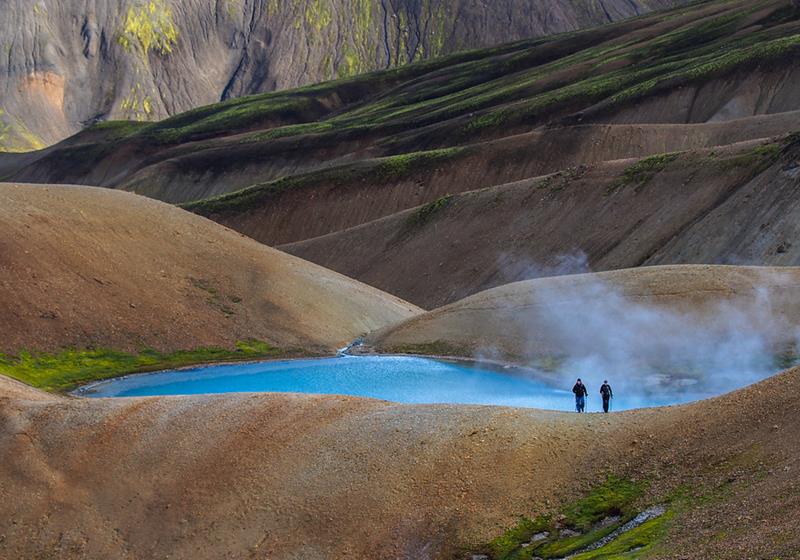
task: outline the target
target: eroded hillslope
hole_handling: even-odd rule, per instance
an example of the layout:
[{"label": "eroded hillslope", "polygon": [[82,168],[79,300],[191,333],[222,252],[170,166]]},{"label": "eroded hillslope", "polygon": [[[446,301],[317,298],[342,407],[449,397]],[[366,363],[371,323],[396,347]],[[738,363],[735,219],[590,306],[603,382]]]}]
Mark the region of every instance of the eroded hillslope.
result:
[{"label": "eroded hillslope", "polygon": [[[285,250],[431,309],[498,285],[546,275],[677,263],[775,265],[800,265],[800,248],[796,243],[798,216],[797,184],[800,179],[800,147],[795,136],[770,141],[743,143],[723,148],[666,153],[635,160],[622,160],[569,167],[556,173],[451,196],[455,185],[442,176],[441,198],[428,204],[358,226],[280,247]],[[318,216],[310,225],[276,215],[240,222],[243,230],[257,238],[270,232],[285,236],[329,226],[314,208],[330,202],[319,190],[316,198],[306,204],[308,214]],[[703,141],[702,129],[685,139],[681,135],[671,147]],[[643,127],[652,143],[659,142],[658,128]],[[622,125],[619,137],[638,138],[635,130]],[[635,138],[630,145],[642,146]]]}]

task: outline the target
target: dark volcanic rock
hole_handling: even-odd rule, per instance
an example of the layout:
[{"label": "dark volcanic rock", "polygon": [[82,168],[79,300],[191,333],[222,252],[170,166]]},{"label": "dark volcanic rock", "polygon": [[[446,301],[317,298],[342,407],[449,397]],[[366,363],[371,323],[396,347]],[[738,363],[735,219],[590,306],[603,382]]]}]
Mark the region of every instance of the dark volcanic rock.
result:
[{"label": "dark volcanic rock", "polygon": [[458,50],[587,27],[678,4],[682,0],[493,0],[296,0],[281,2],[270,0],[6,0],[0,20],[0,40],[3,50],[0,60],[0,150],[26,150],[55,142],[94,121],[115,118],[153,120],[230,97],[291,87],[397,65]]}]

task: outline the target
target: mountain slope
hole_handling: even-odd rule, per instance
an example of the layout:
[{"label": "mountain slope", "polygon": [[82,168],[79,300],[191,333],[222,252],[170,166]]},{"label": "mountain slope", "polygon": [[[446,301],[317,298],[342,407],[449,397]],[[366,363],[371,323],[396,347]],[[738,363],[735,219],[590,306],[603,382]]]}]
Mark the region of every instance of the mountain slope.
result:
[{"label": "mountain slope", "polygon": [[[574,166],[549,175],[450,196],[459,182],[440,179],[442,197],[436,202],[347,229],[279,247],[288,252],[330,268],[430,309],[505,283],[555,274],[681,263],[711,264],[800,265],[800,248],[794,241],[797,237],[800,146],[795,136],[763,142],[747,142],[725,147]],[[616,125],[619,130],[606,131],[639,147],[665,141],[668,148],[684,148],[706,139],[706,124],[692,127]],[[257,237],[295,236],[327,224],[321,219],[305,225],[294,219],[272,223],[269,218],[239,222],[240,229]],[[318,198],[307,203],[306,213],[313,215],[313,206],[331,205],[328,198]],[[732,121],[730,130],[746,131],[749,121]]]},{"label": "mountain slope", "polygon": [[151,125],[111,124],[79,135],[31,159],[19,158],[17,166],[3,166],[13,180],[91,184],[126,188],[174,203],[196,200],[280,178],[378,156],[400,155],[435,148],[448,148],[526,132],[543,125],[625,121],[673,123],[720,121],[800,109],[794,94],[800,75],[796,62],[800,13],[783,0],[770,0],[755,6],[740,0],[727,0],[700,4],[677,11],[643,17],[582,32],[464,53],[350,79],[271,95],[257,96],[205,107]]},{"label": "mountain slope", "polygon": [[[0,157],[0,175],[17,181],[85,183],[124,189],[178,204],[264,243],[280,246],[431,308],[502,283],[537,276],[536,267],[552,268],[554,259],[566,253],[586,253],[593,269],[690,262],[741,262],[752,264],[799,264],[792,246],[797,154],[789,134],[800,129],[800,8],[785,0],[715,0],[574,33],[463,53],[301,89],[243,98],[204,107],[151,124],[116,122],[95,126],[42,152]],[[442,197],[489,188],[508,194],[506,202],[495,202],[493,192],[446,199]],[[745,221],[747,231],[760,231],[760,246],[746,241],[733,218]],[[409,229],[405,223],[415,208],[433,219]],[[414,273],[398,276],[389,255]],[[548,236],[536,230],[544,223]]]},{"label": "mountain slope", "polygon": [[164,351],[185,350],[208,346],[232,347],[239,340],[259,339],[280,348],[301,348],[310,351],[330,351],[364,333],[417,313],[413,306],[350,279],[266,247],[204,219],[165,204],[131,194],[97,188],[0,184],[0,235],[3,258],[3,281],[0,285],[0,352],[14,354],[70,348],[106,348],[133,351],[149,348]]},{"label": "mountain slope", "polygon": [[22,150],[42,147],[77,131],[87,123],[110,118],[156,119],[231,97],[293,87],[406,63],[459,50],[588,27],[677,4],[675,0],[607,0],[601,3],[533,0],[484,3],[476,0],[386,1],[372,0],[304,0],[280,3],[269,0],[92,0],[83,3],[76,0],[12,0],[5,3],[0,29],[4,55],[0,61],[0,149]]}]

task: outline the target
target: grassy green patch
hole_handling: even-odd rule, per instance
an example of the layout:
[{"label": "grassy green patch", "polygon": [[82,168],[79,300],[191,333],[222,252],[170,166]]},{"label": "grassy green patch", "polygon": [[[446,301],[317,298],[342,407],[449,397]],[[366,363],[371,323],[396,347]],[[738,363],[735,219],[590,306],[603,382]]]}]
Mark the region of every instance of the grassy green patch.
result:
[{"label": "grassy green patch", "polygon": [[604,483],[596,488],[586,497],[566,507],[563,512],[566,517],[565,525],[584,531],[588,530],[592,525],[606,517],[615,515],[624,516],[633,514],[631,507],[633,502],[640,497],[644,489],[642,484],[610,476]]},{"label": "grassy green patch", "polygon": [[161,54],[167,54],[171,52],[173,47],[178,41],[178,29],[174,21],[172,9],[165,0],[150,0],[147,4],[129,8],[123,23],[123,27],[117,39],[119,44],[127,51],[141,50],[140,54],[144,57],[151,51]]},{"label": "grassy green patch", "polygon": [[453,195],[447,194],[421,207],[411,214],[407,221],[407,225],[412,226],[416,226],[421,225],[427,222],[440,211],[449,206],[453,199]]},{"label": "grassy green patch", "polygon": [[664,535],[673,516],[670,511],[661,516],[650,520],[620,536],[609,543],[595,550],[589,551],[575,555],[572,560],[630,560],[638,558],[647,553]]},{"label": "grassy green patch", "polygon": [[466,153],[465,148],[450,148],[445,149],[408,153],[324,169],[296,176],[282,178],[254,185],[238,191],[182,205],[184,209],[203,215],[244,211],[254,207],[270,197],[291,189],[307,188],[324,184],[340,187],[352,184],[368,182],[378,185],[394,181],[399,181],[421,173],[427,173],[438,164]]},{"label": "grassy green patch", "polygon": [[668,165],[679,157],[680,153],[665,153],[650,156],[642,159],[625,169],[620,178],[609,187],[609,193],[614,192],[626,186],[631,185],[641,188],[645,186],[657,174],[665,169]]},{"label": "grassy green patch", "polygon": [[65,350],[56,354],[22,352],[16,356],[0,355],[0,373],[35,387],[49,391],[66,392],[88,382],[134,373],[181,367],[195,364],[277,357],[292,354],[301,354],[299,350],[285,351],[261,341],[251,340],[237,342],[234,349],[215,348],[211,347],[165,353],[149,349],[136,353],[130,353],[109,349]]},{"label": "grassy green patch", "polygon": [[[644,492],[644,484],[623,479],[610,475],[602,484],[595,488],[585,497],[564,507],[559,517],[541,516],[534,519],[522,517],[518,524],[486,545],[484,549],[495,560],[526,560],[536,557],[546,559],[561,558],[582,550],[610,534],[637,514],[634,505]],[[529,542],[534,534],[548,532],[548,537],[533,543]],[[579,533],[561,538],[560,531],[568,529]],[[621,537],[592,553],[605,550],[611,545],[623,541]],[[598,523],[610,517],[618,517],[616,522],[605,524]],[[638,528],[624,535],[632,543],[635,539],[629,535],[640,532]],[[628,549],[624,543],[618,546],[625,552],[640,545],[631,545]],[[640,541],[652,534],[646,529],[640,535]]]},{"label": "grassy green patch", "polygon": [[376,176],[384,180],[391,179],[400,179],[420,171],[428,170],[435,165],[449,160],[465,153],[467,151],[463,148],[445,148],[435,150],[415,152],[380,158],[375,171]]},{"label": "grassy green patch", "polygon": [[517,525],[492,541],[488,544],[487,549],[493,558],[503,559],[510,558],[520,558],[516,555],[522,543],[526,543],[530,541],[533,536],[538,533],[549,530],[550,526],[550,517],[540,516],[533,520],[526,517],[521,517]]},{"label": "grassy green patch", "polygon": [[619,524],[613,524],[606,527],[598,528],[576,536],[555,539],[547,541],[540,546],[534,548],[536,556],[545,559],[562,558],[585,548],[610,534],[619,527]]},{"label": "grassy green patch", "polygon": [[140,121],[116,120],[109,120],[96,123],[89,127],[87,131],[104,132],[106,140],[117,140],[125,138],[134,134],[144,129],[149,125]]}]

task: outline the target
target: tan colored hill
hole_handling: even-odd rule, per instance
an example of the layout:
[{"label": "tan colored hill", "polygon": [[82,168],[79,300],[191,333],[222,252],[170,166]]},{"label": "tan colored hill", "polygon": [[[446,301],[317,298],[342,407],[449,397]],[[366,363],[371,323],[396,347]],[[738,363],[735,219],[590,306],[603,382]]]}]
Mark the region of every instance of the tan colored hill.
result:
[{"label": "tan colored hill", "polygon": [[[800,323],[800,268],[739,267],[735,266],[684,265],[644,267],[597,273],[550,277],[508,284],[487,290],[413,318],[372,335],[370,342],[379,350],[446,354],[471,357],[491,354],[500,358],[528,365],[552,357],[573,358],[600,353],[607,353],[628,367],[661,340],[666,345],[663,352],[694,353],[695,358],[713,354],[724,343],[726,352],[735,352],[737,340],[747,341],[749,333],[758,333],[765,343],[779,349],[795,342],[795,330]],[[628,351],[632,355],[619,358],[613,355],[616,348]],[[645,375],[647,371],[633,371],[630,375]],[[649,359],[657,361],[661,355],[656,353]]]},{"label": "tan colored hill", "polygon": [[208,346],[230,346],[238,340],[258,339],[282,348],[298,347],[312,351],[330,350],[370,330],[410,317],[418,311],[414,306],[350,279],[259,244],[217,224],[171,206],[136,195],[91,187],[2,184],[0,188],[0,243],[3,273],[0,288],[0,351],[10,353],[23,351],[94,347],[136,350],[147,347],[167,351]]},{"label": "tan colored hill", "polygon": [[656,532],[645,540],[649,559],[706,558],[795,558],[800,550],[798,469],[800,372],[793,370],[751,388],[695,405],[599,416],[541,412],[535,410],[461,406],[408,406],[331,396],[247,395],[107,400],[89,400],[47,396],[0,378],[0,558],[237,558],[464,559],[517,523],[519,517],[557,511],[564,504],[585,496],[610,473],[648,485],[638,507],[666,502],[672,513],[663,536]]}]

